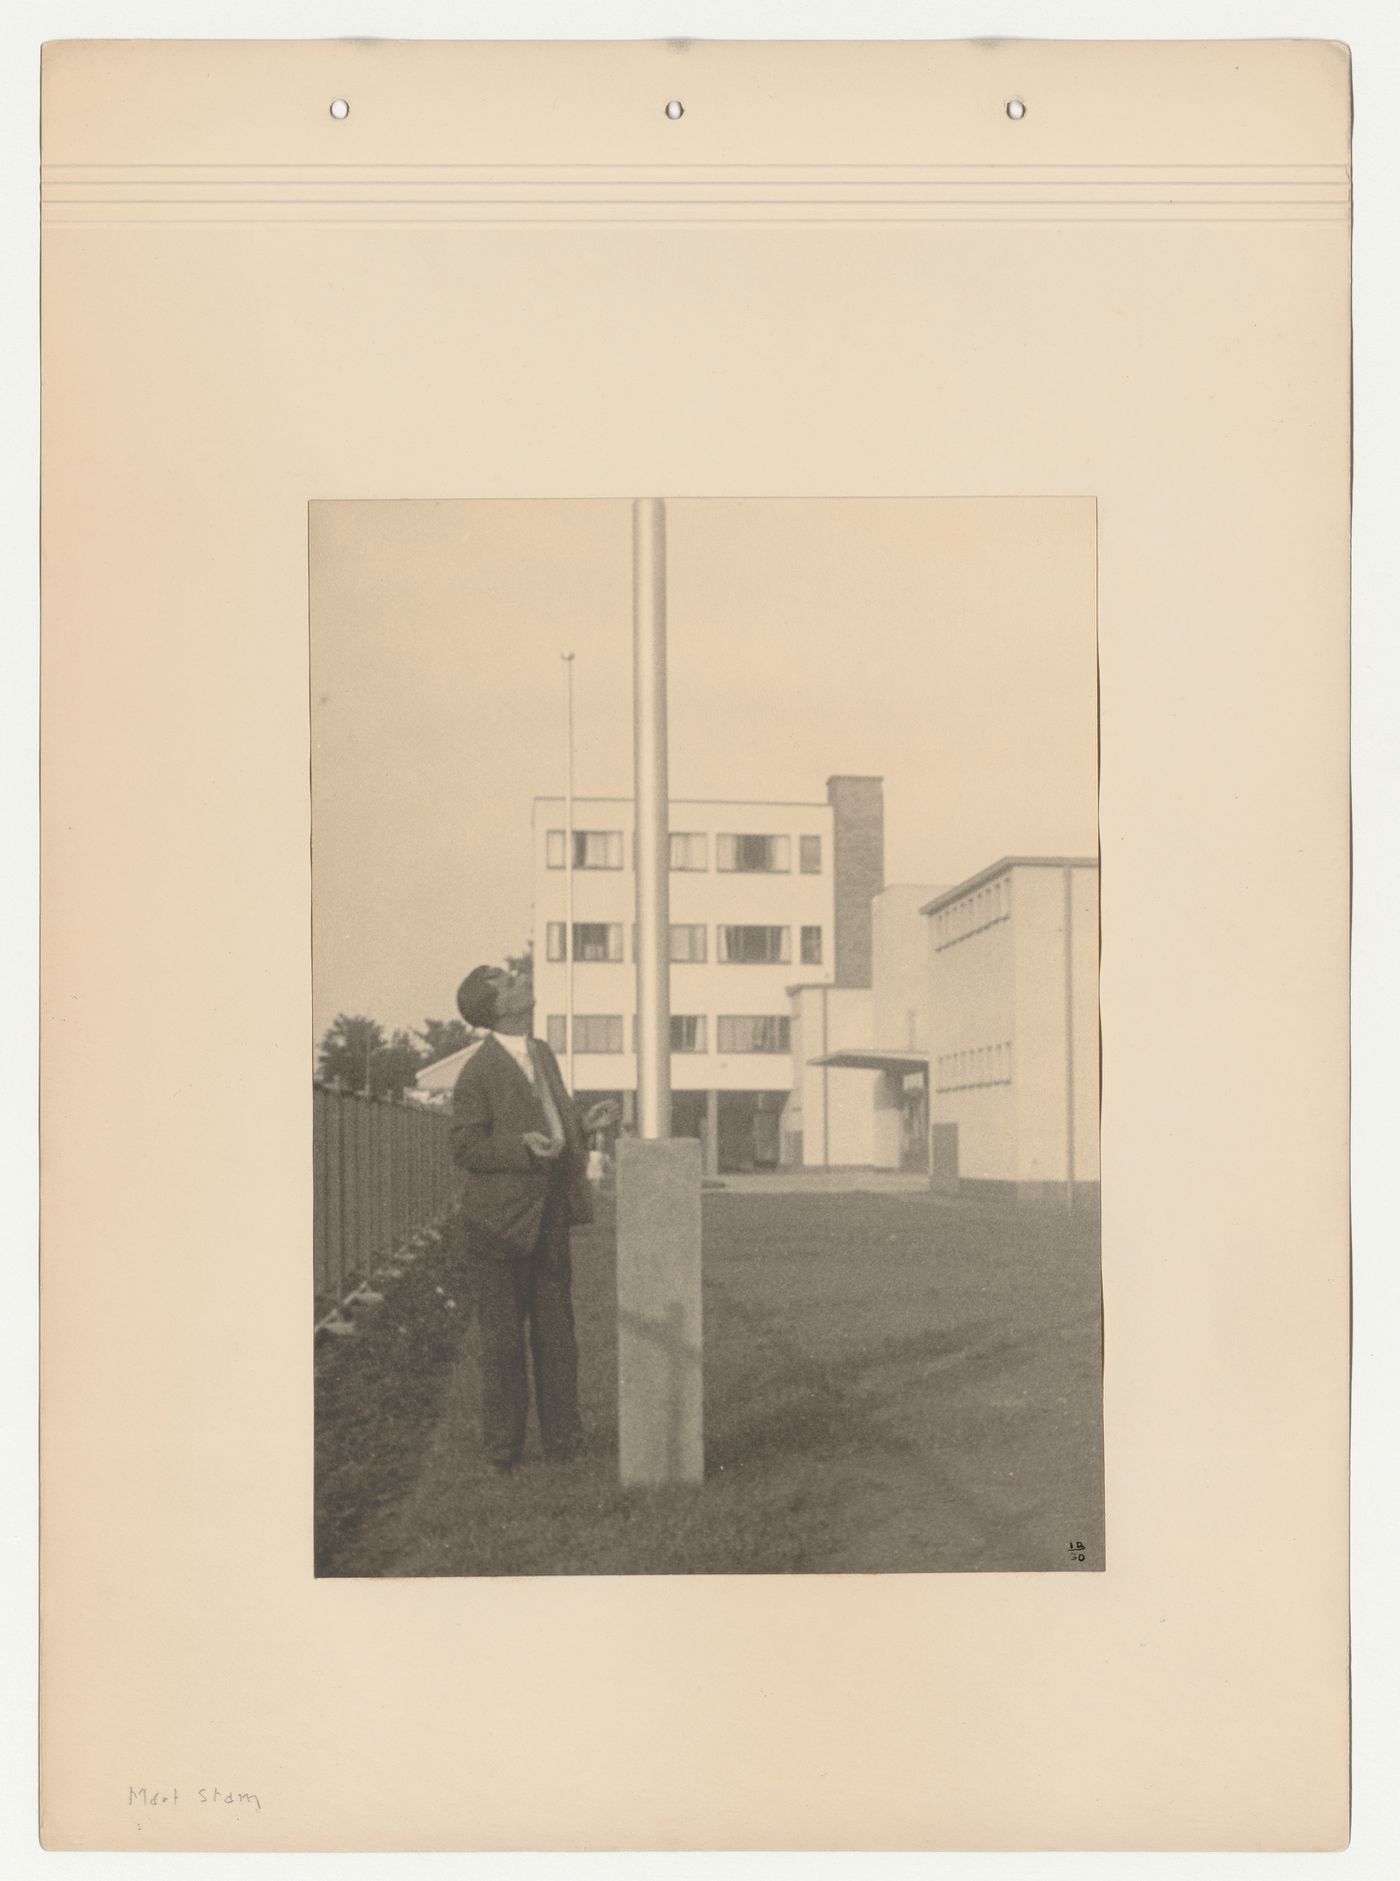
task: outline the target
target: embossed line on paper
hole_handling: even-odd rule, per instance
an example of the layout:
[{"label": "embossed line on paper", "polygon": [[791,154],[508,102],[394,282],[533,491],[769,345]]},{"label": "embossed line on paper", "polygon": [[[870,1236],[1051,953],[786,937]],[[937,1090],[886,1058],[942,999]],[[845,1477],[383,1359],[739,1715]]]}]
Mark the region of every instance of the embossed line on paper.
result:
[{"label": "embossed line on paper", "polygon": [[1347,221],[1350,211],[1350,177],[1346,165],[844,165],[480,165],[327,163],[310,165],[190,164],[44,166],[42,199],[46,224],[141,223],[415,223],[697,222]]}]

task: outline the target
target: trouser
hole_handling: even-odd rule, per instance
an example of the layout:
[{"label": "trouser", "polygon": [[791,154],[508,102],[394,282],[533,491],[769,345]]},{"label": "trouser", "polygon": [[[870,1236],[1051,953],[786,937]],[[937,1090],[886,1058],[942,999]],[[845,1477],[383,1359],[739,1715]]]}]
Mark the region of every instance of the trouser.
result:
[{"label": "trouser", "polygon": [[577,1397],[577,1358],[571,1292],[568,1201],[562,1183],[552,1187],[537,1243],[528,1255],[507,1259],[477,1256],[477,1273],[482,1439],[487,1460],[500,1467],[517,1463],[524,1448],[529,1402],[525,1347],[527,1327],[540,1437],[546,1455],[563,1458],[577,1449],[581,1436]]}]

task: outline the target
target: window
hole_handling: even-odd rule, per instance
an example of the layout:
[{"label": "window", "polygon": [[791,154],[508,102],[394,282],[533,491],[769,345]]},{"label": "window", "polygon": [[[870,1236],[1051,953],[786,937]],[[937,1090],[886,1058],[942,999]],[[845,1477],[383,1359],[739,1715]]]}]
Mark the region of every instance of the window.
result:
[{"label": "window", "polygon": [[790,868],[790,839],[784,835],[741,834],[719,834],[716,838],[716,860],[719,871],[736,872],[788,872]]},{"label": "window", "polygon": [[[704,924],[672,924],[670,930],[669,957],[672,963],[690,964],[703,963],[707,960],[707,930]],[[632,959],[636,961],[638,934],[636,922],[632,926]]]},{"label": "window", "polygon": [[670,931],[670,960],[674,963],[704,963],[707,958],[707,931],[704,924],[672,924]]},{"label": "window", "polygon": [[942,949],[982,931],[996,922],[1011,919],[1011,877],[1005,875],[985,887],[974,891],[940,912],[936,917],[935,946]]},{"label": "window", "polygon": [[[573,866],[577,869],[621,869],[623,865],[622,854],[622,832],[574,830],[573,835]],[[566,831],[554,829],[547,832],[546,863],[552,870],[565,868],[566,850]]]},{"label": "window", "polygon": [[821,870],[821,850],[822,840],[820,835],[801,835],[800,840],[800,869],[802,873],[819,874]]},{"label": "window", "polygon": [[623,1035],[623,1019],[621,1015],[574,1015],[575,1034],[574,1047],[576,1054],[601,1053],[620,1053],[624,1050]]},{"label": "window", "polygon": [[805,926],[801,930],[801,962],[805,965],[820,965],[822,961],[822,929],[820,925]]},{"label": "window", "polygon": [[673,832],[670,836],[670,868],[674,871],[704,871],[708,869],[708,836],[704,833],[687,833]]},{"label": "window", "polygon": [[[575,923],[573,933],[573,955],[575,962],[621,962],[622,958],[622,923]],[[561,922],[547,923],[546,956],[551,963],[565,960],[565,924]]]},{"label": "window", "polygon": [[731,963],[784,963],[790,961],[790,930],[785,927],[751,926],[721,926],[717,929],[719,961]]},{"label": "window", "polygon": [[622,962],[622,923],[575,923],[573,932],[574,958],[576,962]]},{"label": "window", "polygon": [[[684,1015],[672,1014],[670,1020],[670,1049],[672,1053],[698,1054],[707,1052],[707,1023],[705,1015]],[[633,1051],[637,1051],[638,1035],[637,1019],[635,1013],[632,1018],[632,1031]]]},{"label": "window", "polygon": [[1012,1047],[1010,1041],[939,1055],[935,1067],[937,1089],[942,1092],[984,1088],[994,1085],[1009,1085],[1013,1082]]},{"label": "window", "polygon": [[561,1056],[567,1054],[567,1015],[557,1014],[549,1014],[546,1023],[546,1042],[554,1053]]},{"label": "window", "polygon": [[754,1016],[720,1015],[717,1020],[717,1048],[720,1053],[787,1053],[790,1049],[790,1017],[776,1015]]}]

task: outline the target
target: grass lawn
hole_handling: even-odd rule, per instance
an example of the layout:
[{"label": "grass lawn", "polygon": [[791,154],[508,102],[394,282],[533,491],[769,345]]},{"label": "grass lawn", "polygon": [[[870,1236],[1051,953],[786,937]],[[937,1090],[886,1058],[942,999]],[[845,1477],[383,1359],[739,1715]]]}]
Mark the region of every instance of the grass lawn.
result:
[{"label": "grass lawn", "polygon": [[502,1480],[483,1467],[477,1438],[469,1266],[441,1247],[424,1256],[363,1319],[360,1335],[317,1348],[317,1573],[342,1576],[784,1572],[1089,1570],[1103,1565],[1098,1238],[1094,1217],[913,1194],[760,1194],[715,1190],[704,1194],[706,1484],[702,1490],[622,1491],[615,1478],[616,1346],[611,1214],[574,1236],[574,1267],[586,1455],[571,1466],[545,1463],[532,1436],[521,1470]]}]

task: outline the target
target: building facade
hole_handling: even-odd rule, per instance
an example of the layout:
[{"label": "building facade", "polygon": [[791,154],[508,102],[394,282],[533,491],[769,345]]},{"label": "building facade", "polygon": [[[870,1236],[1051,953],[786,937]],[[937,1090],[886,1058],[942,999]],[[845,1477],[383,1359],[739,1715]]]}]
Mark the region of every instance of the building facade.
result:
[{"label": "building facade", "polygon": [[1098,975],[1098,866],[1095,858],[1010,857],[947,891],[904,884],[882,890],[872,906],[871,988],[867,993],[793,987],[794,1091],[787,1116],[796,1159],[809,1168],[864,1162],[877,1169],[928,1170],[933,1187],[950,1192],[1068,1200],[1096,1190],[1099,1178]]},{"label": "building facade", "polygon": [[919,1173],[928,1168],[929,924],[922,911],[925,902],[942,891],[934,884],[897,884],[882,888],[870,902],[869,986],[863,989],[793,987],[794,1089],[788,1113],[792,1163],[813,1169],[859,1166]]},{"label": "building facade", "polygon": [[792,1091],[785,1114],[784,1162],[789,1166],[816,1169],[878,1166],[875,1145],[879,1072],[853,1066],[834,1072],[832,1063],[845,1063],[839,1054],[868,1045],[872,1030],[870,988],[794,984],[789,990],[792,1028]]},{"label": "building facade", "polygon": [[[870,887],[883,873],[883,793],[880,779],[832,777],[825,802],[672,801],[670,879],[673,1133],[700,1137],[710,1172],[776,1167],[789,1151],[784,1117],[793,1088],[793,987],[869,984]],[[634,808],[631,798],[575,798],[573,820],[573,932],[568,932],[569,875],[563,798],[541,797],[533,805],[535,1027],[552,1045],[580,1097],[616,1096],[632,1121],[636,1083],[636,991]],[[572,956],[574,1021],[570,1038],[568,977]]]},{"label": "building facade", "polygon": [[1098,864],[1095,858],[1006,858],[928,903],[931,1163],[933,1186],[1072,1200],[1079,1191],[1096,1190],[1099,1178]]},{"label": "building facade", "polygon": [[[883,883],[883,784],[877,777],[831,777],[826,801],[672,800],[670,876],[672,1133],[700,1138],[706,1172],[857,1168],[926,1173],[935,1189],[1073,1199],[1099,1184],[1098,969],[1098,863],[1094,857],[1006,857],[954,887]],[[579,1099],[618,1098],[625,1128],[634,1125],[637,1070],[634,824],[631,798],[575,799],[571,871],[562,798],[539,797],[533,806],[535,1028],[554,1048]],[[447,1101],[459,1062],[450,1058],[418,1075],[419,1097]],[[567,924],[571,872],[574,925]]]}]

